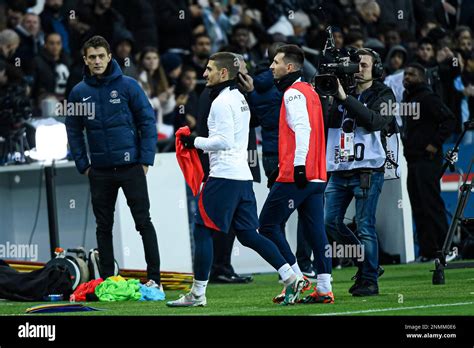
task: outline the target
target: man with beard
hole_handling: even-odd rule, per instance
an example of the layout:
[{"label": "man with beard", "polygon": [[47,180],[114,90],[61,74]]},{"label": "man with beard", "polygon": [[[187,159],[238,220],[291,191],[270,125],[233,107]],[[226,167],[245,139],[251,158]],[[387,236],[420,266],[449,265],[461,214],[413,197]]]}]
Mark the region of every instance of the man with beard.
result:
[{"label": "man with beard", "polygon": [[427,85],[424,67],[416,63],[411,63],[406,67],[403,82],[405,89],[403,102],[408,103],[419,103],[419,114],[406,118],[406,132],[403,140],[404,152],[408,166],[407,186],[420,247],[420,255],[417,261],[426,262],[435,258],[437,252],[442,246],[448,229],[448,225],[445,213],[445,207],[440,192],[440,179],[443,157],[442,145],[454,130],[455,122],[454,116],[438,95],[434,94]]},{"label": "man with beard", "polygon": [[[273,241],[295,273],[304,277],[285,236],[284,226],[293,212],[298,209],[298,216],[308,234],[308,240],[312,248],[317,270],[317,284],[313,293],[304,299],[303,303],[334,303],[334,297],[330,281],[332,268],[331,259],[324,253],[328,242],[324,226],[324,218],[323,197],[327,179],[324,126],[321,103],[318,95],[310,84],[302,81],[302,71],[305,57],[302,49],[295,45],[283,45],[277,49],[270,67],[278,90],[283,94],[280,111],[278,144],[279,150],[278,172],[268,181],[273,181],[271,190],[265,202],[259,217],[259,233]],[[282,292],[272,300],[280,304],[287,296],[285,288]]]},{"label": "man with beard", "polygon": [[200,95],[206,85],[206,81],[203,77],[211,50],[211,41],[210,37],[206,34],[199,34],[194,37],[194,42],[192,48],[193,54],[185,61],[185,65],[192,67],[196,72],[197,79],[196,84],[195,90],[197,95]]}]

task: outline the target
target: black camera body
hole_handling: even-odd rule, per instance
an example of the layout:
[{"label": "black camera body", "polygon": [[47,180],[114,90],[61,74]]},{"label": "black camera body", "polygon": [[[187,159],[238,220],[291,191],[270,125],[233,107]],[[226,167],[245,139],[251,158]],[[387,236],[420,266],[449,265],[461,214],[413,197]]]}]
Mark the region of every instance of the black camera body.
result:
[{"label": "black camera body", "polygon": [[324,96],[333,96],[337,94],[338,88],[337,78],[347,93],[356,86],[355,75],[359,70],[359,66],[360,58],[355,48],[343,49],[342,50],[335,47],[331,26],[326,29],[328,36],[321,61],[318,67],[319,73],[318,75],[314,76],[312,83],[318,93]]}]

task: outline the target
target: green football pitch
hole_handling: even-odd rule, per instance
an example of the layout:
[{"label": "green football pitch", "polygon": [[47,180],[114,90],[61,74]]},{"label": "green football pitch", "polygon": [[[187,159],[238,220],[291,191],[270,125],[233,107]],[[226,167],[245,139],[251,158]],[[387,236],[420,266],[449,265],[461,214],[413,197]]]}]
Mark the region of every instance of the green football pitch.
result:
[{"label": "green football pitch", "polygon": [[[351,277],[355,272],[355,268],[346,268],[333,271],[333,288],[336,300],[334,304],[321,304],[282,306],[272,303],[272,298],[283,288],[277,281],[277,274],[255,275],[253,283],[237,285],[209,284],[207,294],[208,306],[203,308],[166,308],[165,301],[155,302],[88,302],[87,305],[107,310],[94,312],[61,313],[56,315],[112,316],[117,315],[131,316],[150,315],[191,315],[228,316],[323,315],[380,315],[384,316],[403,315],[425,315],[429,316],[446,315],[474,315],[474,269],[451,269],[445,271],[446,285],[432,285],[431,280],[433,265],[429,264],[417,264],[385,266],[385,274],[379,279],[380,295],[373,297],[352,297],[347,291],[352,284]],[[0,315],[25,315],[25,309],[41,303],[0,301]],[[175,300],[182,291],[166,291],[166,300]],[[37,316],[43,314],[31,314]]]}]

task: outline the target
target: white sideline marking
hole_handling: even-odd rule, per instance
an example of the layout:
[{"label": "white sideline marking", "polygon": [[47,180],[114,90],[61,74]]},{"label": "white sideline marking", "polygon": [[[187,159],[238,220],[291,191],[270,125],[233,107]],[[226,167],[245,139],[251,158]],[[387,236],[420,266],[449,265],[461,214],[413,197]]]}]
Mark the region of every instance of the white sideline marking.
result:
[{"label": "white sideline marking", "polygon": [[[423,308],[442,307],[454,306],[469,305],[473,305],[474,302],[461,302],[463,303],[442,304],[426,305],[422,306],[402,307],[397,307],[385,308],[370,310],[353,311],[345,312],[333,312],[329,313],[309,314],[306,313],[302,314],[295,314],[302,316],[331,316],[342,315],[359,314],[375,312],[406,310]],[[253,307],[251,308],[247,308],[231,313],[232,314],[227,313],[227,315],[238,316],[242,315],[246,315],[245,313],[249,311],[258,313],[261,312],[265,312],[274,311],[276,308],[263,308]],[[185,315],[195,316],[193,315],[201,316],[205,316],[222,315],[222,312],[208,312],[190,313],[185,313]],[[306,306],[309,308],[319,306],[315,304],[308,305],[296,304],[295,307]],[[323,306],[331,306],[329,305],[320,305]],[[289,314],[283,313],[284,316]],[[292,305],[291,308],[295,308]],[[242,314],[238,312],[244,312]],[[177,314],[171,314],[172,316]],[[274,315],[278,317],[278,314]]]},{"label": "white sideline marking", "polygon": [[343,312],[330,313],[312,314],[309,315],[322,316],[345,315],[355,314],[372,313],[376,312],[395,311],[403,310],[418,309],[427,308],[442,307],[457,306],[466,305],[470,305],[474,304],[474,302],[461,302],[463,303],[440,304],[426,305],[407,307],[395,307],[378,309]]}]

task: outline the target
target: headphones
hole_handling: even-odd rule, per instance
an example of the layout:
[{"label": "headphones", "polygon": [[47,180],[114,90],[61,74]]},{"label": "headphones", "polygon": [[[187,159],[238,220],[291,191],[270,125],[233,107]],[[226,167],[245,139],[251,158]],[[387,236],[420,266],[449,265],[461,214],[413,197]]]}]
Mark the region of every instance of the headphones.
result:
[{"label": "headphones", "polygon": [[363,48],[363,50],[369,51],[373,58],[372,77],[374,80],[382,77],[384,72],[384,69],[381,57],[380,56],[375,50],[368,48]]}]

